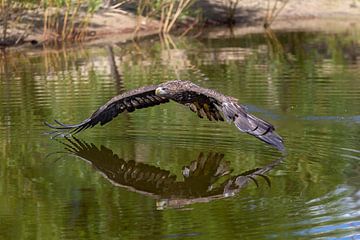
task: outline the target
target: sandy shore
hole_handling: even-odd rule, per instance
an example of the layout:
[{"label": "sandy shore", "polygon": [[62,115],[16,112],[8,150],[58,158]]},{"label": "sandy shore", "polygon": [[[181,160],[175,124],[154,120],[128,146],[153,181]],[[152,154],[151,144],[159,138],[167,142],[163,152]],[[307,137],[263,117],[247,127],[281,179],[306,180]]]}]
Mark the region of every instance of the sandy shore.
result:
[{"label": "sandy shore", "polygon": [[[290,0],[270,27],[277,30],[286,30],[291,29],[315,31],[317,30],[328,31],[333,31],[337,29],[351,29],[358,26],[360,21],[360,2],[356,0],[314,0],[310,1],[296,0]],[[92,41],[117,42],[126,41],[134,38],[134,31],[138,26],[138,31],[137,36],[142,37],[157,34],[159,30],[159,22],[155,20],[141,20],[139,25],[138,23],[139,19],[132,13],[119,9],[102,9],[93,16],[88,31],[92,33],[86,40],[87,42]],[[266,1],[262,0],[253,1],[249,0],[241,0],[235,11],[236,28],[232,33],[236,35],[262,31],[263,22],[267,7]],[[210,23],[204,31],[204,35],[222,36],[227,32],[223,27],[215,26],[220,24],[226,16],[226,9],[224,4],[224,0],[202,0],[196,2],[192,8],[194,9],[198,8],[202,9],[203,17],[206,22]],[[40,43],[44,41],[41,27],[34,26],[27,39],[31,40],[35,40]]]}]

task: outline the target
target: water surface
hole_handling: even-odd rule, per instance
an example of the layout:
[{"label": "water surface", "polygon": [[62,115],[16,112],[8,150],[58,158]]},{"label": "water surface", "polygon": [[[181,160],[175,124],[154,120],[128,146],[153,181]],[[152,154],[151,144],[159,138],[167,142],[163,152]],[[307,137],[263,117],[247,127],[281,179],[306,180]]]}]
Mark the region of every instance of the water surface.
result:
[{"label": "water surface", "polygon": [[[33,52],[6,52],[1,55],[0,78],[0,239],[99,239],[136,239],[143,238],[208,239],[212,238],[231,239],[242,237],[260,239],[268,238],[285,239],[290,237],[299,239],[339,237],[360,239],[360,78],[360,51],[358,39],[354,34],[336,34],[289,32],[276,34],[271,40],[263,34],[217,39],[151,39],[136,43],[54,50],[49,49]],[[42,124],[44,120],[58,119],[66,123],[77,123],[84,119],[114,95],[137,87],[164,82],[173,79],[188,79],[201,86],[214,89],[239,99],[252,113],[273,123],[285,140],[287,155],[283,159],[279,151],[248,135],[242,134],[232,125],[200,119],[185,107],[172,103],[122,114],[106,126],[93,128],[77,135],[77,139],[51,139],[43,133],[49,130]]]}]

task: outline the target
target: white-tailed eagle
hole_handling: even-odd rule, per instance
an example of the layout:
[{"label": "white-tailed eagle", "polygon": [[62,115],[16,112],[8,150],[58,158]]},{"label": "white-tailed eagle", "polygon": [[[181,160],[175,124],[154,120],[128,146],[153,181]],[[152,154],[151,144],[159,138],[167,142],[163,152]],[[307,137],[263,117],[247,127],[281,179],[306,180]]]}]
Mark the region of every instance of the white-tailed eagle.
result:
[{"label": "white-tailed eagle", "polygon": [[93,127],[98,124],[103,125],[109,122],[119,114],[125,111],[132,112],[136,109],[145,108],[169,102],[171,100],[189,107],[194,112],[201,118],[207,117],[211,122],[212,120],[233,122],[240,131],[245,132],[275,147],[281,151],[285,150],[282,138],[276,133],[273,125],[248,113],[242,105],[238,104],[237,99],[222,94],[210,89],[203,88],[189,81],[175,80],[156,85],[147,86],[129,91],[114,97],[98,109],[88,118],[78,124],[64,124],[56,120],[55,121],[57,125],[52,125],[46,122],[46,125],[61,132],[66,131],[67,133],[74,134],[89,128]]}]

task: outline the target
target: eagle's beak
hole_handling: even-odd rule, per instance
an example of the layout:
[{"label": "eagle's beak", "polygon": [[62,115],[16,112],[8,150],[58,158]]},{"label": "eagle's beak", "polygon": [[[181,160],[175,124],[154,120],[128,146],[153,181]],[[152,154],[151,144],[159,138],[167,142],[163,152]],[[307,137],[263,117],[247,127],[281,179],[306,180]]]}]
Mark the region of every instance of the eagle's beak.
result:
[{"label": "eagle's beak", "polygon": [[155,90],[155,94],[158,96],[162,96],[167,94],[167,93],[164,88],[160,87],[159,87]]}]

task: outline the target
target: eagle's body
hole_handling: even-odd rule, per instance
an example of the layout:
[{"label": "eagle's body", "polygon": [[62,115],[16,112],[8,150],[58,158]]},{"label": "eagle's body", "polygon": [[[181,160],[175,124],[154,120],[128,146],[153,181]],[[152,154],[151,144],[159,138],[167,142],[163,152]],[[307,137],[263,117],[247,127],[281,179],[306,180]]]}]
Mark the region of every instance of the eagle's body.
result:
[{"label": "eagle's body", "polygon": [[274,128],[271,124],[252,115],[246,112],[245,108],[237,103],[237,99],[222,94],[210,89],[203,88],[189,81],[174,80],[162,84],[143,87],[129,91],[114,97],[92,114],[89,118],[78,124],[72,125],[67,125],[55,120],[58,126],[54,126],[46,123],[49,127],[59,130],[68,131],[71,133],[76,133],[98,124],[103,125],[110,121],[120,113],[125,111],[132,112],[136,109],[146,108],[168,102],[172,100],[189,107],[193,111],[201,118],[206,117],[210,120],[222,121],[226,120],[235,124],[238,129],[252,135],[269,144],[274,146],[282,151],[285,150],[282,138],[276,133]]}]

